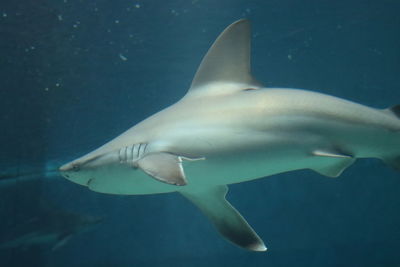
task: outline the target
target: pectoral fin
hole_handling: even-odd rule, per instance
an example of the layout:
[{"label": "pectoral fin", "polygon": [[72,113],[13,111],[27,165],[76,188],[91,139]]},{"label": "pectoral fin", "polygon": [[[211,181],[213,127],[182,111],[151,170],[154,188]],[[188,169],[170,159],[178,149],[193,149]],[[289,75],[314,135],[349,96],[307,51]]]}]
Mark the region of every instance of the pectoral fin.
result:
[{"label": "pectoral fin", "polygon": [[152,177],[162,182],[174,185],[182,186],[187,184],[185,176],[182,165],[182,158],[178,156],[172,154],[166,153],[153,153],[145,156],[139,160],[134,163],[134,166],[139,168]]},{"label": "pectoral fin", "polygon": [[227,239],[237,245],[244,248],[255,251],[264,251],[267,249],[260,238],[246,221],[240,214],[225,198],[225,196],[228,191],[228,187],[224,185],[202,189],[197,191],[190,190],[180,191],[180,193],[188,199],[202,211],[211,221],[222,235]]}]

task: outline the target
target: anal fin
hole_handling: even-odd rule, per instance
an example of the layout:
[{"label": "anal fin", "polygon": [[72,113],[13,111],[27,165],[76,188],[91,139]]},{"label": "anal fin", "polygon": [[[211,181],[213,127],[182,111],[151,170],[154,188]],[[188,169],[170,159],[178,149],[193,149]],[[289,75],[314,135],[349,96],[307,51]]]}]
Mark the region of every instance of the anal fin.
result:
[{"label": "anal fin", "polygon": [[204,213],[211,221],[220,233],[220,234],[233,243],[241,247],[254,251],[264,251],[267,249],[261,239],[241,215],[225,198],[225,196],[228,191],[228,187],[225,185],[220,185],[207,188],[198,189],[197,191],[189,190],[180,191],[181,194],[188,199]]}]

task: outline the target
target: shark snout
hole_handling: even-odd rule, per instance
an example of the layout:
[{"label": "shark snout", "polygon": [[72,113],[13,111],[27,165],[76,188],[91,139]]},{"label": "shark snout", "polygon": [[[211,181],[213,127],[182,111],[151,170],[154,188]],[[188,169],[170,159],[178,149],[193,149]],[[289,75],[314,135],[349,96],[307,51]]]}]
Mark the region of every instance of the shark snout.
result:
[{"label": "shark snout", "polygon": [[65,164],[60,167],[58,169],[61,176],[62,176],[68,180],[78,184],[86,186],[88,182],[92,177],[85,171],[82,164],[78,164],[77,162],[71,162],[66,164]]},{"label": "shark snout", "polygon": [[65,164],[60,167],[59,166],[59,171],[62,176],[68,179],[69,179],[73,178],[74,174],[78,173],[80,169],[80,165],[75,162],[70,162],[66,164]]},{"label": "shark snout", "polygon": [[63,165],[59,168],[59,172],[63,175],[69,172],[76,172],[80,170],[79,164],[74,163],[72,162],[73,163],[68,163]]},{"label": "shark snout", "polygon": [[60,167],[59,168],[59,172],[61,172],[62,173],[67,171],[71,169],[71,168],[70,164],[65,164]]}]

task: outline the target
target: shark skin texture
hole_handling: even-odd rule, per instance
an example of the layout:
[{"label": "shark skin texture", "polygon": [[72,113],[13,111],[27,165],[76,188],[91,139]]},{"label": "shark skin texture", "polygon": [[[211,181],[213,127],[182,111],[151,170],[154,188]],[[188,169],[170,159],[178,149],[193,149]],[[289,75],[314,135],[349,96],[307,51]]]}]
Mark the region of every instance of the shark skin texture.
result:
[{"label": "shark skin texture", "polygon": [[332,96],[306,90],[282,88],[266,88],[250,74],[250,52],[251,30],[249,20],[242,19],[231,24],[220,34],[203,59],[187,93],[181,100],[144,120],[101,147],[60,167],[59,172],[67,179],[97,192],[112,194],[134,195],[179,192],[203,212],[226,239],[243,248],[254,251],[266,251],[266,245],[241,215],[225,198],[228,191],[228,184],[238,183],[294,170],[310,169],[329,177],[337,177],[358,158],[379,158],[392,167],[400,169],[400,106],[383,110],[372,108]]}]

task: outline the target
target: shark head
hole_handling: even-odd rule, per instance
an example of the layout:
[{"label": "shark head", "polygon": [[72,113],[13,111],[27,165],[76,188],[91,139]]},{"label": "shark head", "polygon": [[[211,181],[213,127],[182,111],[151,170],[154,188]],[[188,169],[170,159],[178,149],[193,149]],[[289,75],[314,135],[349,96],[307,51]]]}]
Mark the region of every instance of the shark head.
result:
[{"label": "shark head", "polygon": [[62,165],[59,169],[60,174],[67,179],[73,182],[83,185],[87,186],[98,174],[109,168],[118,161],[118,157],[117,153],[110,152],[112,153],[108,153],[97,155],[88,154],[82,157]]},{"label": "shark head", "polygon": [[144,167],[148,172],[152,171],[153,162],[157,160],[165,160],[164,158],[170,156],[160,157],[158,154],[136,158],[133,158],[135,146],[129,146],[118,149],[102,153],[91,153],[63,165],[59,169],[60,174],[65,178],[75,183],[85,186],[94,191],[112,194],[124,194],[128,195],[137,194],[149,194],[171,192],[176,190],[175,186],[165,183],[160,183],[158,180],[149,178],[149,174],[143,171]]}]

